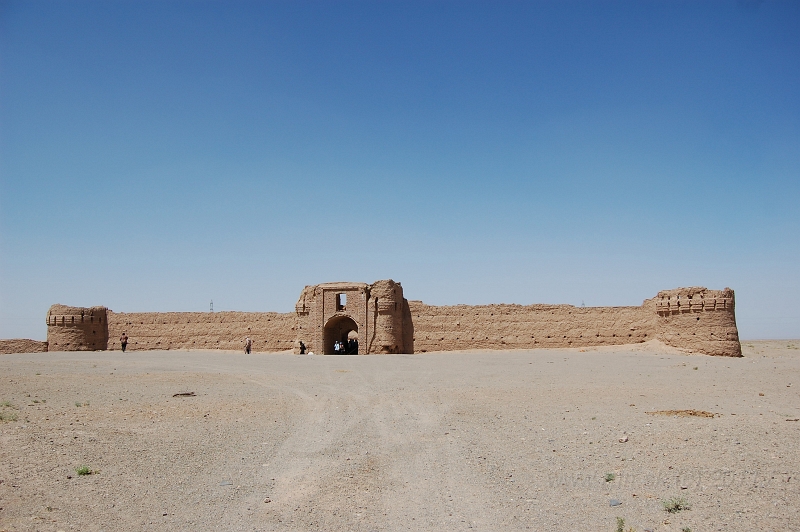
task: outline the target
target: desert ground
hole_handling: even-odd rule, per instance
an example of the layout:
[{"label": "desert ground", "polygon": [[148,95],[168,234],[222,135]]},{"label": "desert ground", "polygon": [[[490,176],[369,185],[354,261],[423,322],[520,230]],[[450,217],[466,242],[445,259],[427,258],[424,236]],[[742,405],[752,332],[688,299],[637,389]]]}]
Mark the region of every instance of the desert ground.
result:
[{"label": "desert ground", "polygon": [[[800,341],[743,341],[744,359],[684,354],[657,344],[613,348],[441,353],[377,356],[309,356],[208,351],[72,352],[0,355],[0,531],[194,530],[267,531],[517,530],[614,531],[622,517],[625,530],[691,531],[800,531]],[[668,411],[696,411],[679,416]]]}]

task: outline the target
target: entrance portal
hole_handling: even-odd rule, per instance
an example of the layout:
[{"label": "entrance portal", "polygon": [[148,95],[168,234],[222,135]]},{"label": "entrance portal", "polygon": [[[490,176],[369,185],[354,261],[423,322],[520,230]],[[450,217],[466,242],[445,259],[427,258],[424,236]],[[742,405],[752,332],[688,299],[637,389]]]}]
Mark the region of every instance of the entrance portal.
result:
[{"label": "entrance portal", "polygon": [[324,328],[324,349],[323,353],[326,355],[336,354],[334,347],[336,341],[341,343],[346,348],[340,354],[358,354],[358,327],[355,321],[347,316],[337,316],[330,319]]}]

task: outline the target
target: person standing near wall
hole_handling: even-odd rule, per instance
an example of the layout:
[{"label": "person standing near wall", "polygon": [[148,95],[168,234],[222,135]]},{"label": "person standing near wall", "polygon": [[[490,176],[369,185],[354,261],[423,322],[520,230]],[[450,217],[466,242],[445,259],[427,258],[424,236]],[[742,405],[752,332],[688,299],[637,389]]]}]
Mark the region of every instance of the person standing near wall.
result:
[{"label": "person standing near wall", "polygon": [[128,342],[128,337],[127,335],[124,331],[121,337],[120,336],[121,349],[123,353],[126,351],[127,344]]},{"label": "person standing near wall", "polygon": [[245,354],[250,354],[251,352],[252,342],[250,338],[246,336],[244,348]]},{"label": "person standing near wall", "polygon": [[301,355],[305,354],[306,348],[305,344],[301,341],[299,341],[299,345],[300,353]]}]

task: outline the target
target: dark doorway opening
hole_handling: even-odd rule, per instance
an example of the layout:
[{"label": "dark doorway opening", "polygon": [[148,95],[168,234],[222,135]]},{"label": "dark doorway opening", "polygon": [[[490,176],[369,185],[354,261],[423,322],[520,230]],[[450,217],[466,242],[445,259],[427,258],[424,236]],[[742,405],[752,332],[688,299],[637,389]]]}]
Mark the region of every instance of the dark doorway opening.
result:
[{"label": "dark doorway opening", "polygon": [[[357,355],[359,351],[358,332],[358,327],[354,320],[346,316],[339,316],[331,319],[326,325],[324,329],[324,355],[339,354],[350,354]],[[342,348],[337,352],[335,348],[337,341]]]}]

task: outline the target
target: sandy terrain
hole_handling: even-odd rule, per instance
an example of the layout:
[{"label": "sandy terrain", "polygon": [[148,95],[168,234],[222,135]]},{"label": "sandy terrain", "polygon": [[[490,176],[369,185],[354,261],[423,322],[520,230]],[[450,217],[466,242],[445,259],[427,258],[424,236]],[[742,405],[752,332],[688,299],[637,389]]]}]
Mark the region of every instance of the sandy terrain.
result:
[{"label": "sandy terrain", "polygon": [[[0,531],[102,530],[539,530],[614,531],[619,517],[637,530],[800,531],[800,341],[743,342],[745,358],[737,359],[681,354],[659,346],[348,357],[174,351],[41,353],[0,355],[0,455]],[[714,417],[653,416],[647,412],[688,409],[712,412]],[[666,513],[662,500],[681,496],[692,509]],[[78,466],[87,466],[94,474],[77,475]],[[194,397],[172,395],[181,392],[196,392]]]}]

